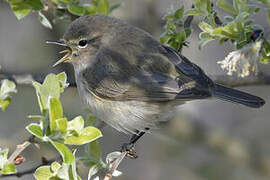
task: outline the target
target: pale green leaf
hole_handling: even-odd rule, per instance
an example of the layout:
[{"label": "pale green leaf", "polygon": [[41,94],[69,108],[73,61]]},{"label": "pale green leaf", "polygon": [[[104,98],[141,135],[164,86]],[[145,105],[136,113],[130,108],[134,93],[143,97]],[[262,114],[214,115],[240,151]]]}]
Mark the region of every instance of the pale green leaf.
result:
[{"label": "pale green leaf", "polygon": [[55,172],[53,173],[57,172],[58,172],[58,171],[61,167],[61,166],[58,162],[54,161],[51,165],[50,167],[52,172]]},{"label": "pale green leaf", "polygon": [[43,133],[42,129],[39,124],[34,123],[30,123],[32,124],[29,124],[26,128],[28,132],[35,136],[39,138],[42,138],[43,137]]},{"label": "pale green leaf", "polygon": [[209,32],[211,33],[213,30],[212,26],[205,22],[201,22],[199,25],[199,26],[202,31]]},{"label": "pale green leaf", "polygon": [[98,2],[97,9],[97,13],[107,15],[109,14],[110,9],[108,0],[99,0]]},{"label": "pale green leaf", "polygon": [[2,81],[0,92],[0,98],[3,99],[4,99],[10,96],[11,93],[15,93],[17,92],[15,83],[9,80],[6,79]]},{"label": "pale green leaf", "polygon": [[56,120],[57,128],[62,134],[66,134],[67,130],[67,118],[61,118]]},{"label": "pale green leaf", "polygon": [[37,180],[50,180],[51,177],[53,177],[53,173],[51,171],[50,166],[42,166],[40,167],[35,171],[34,176]]},{"label": "pale green leaf", "polygon": [[80,16],[84,14],[85,13],[85,9],[83,7],[75,5],[71,5],[68,7],[68,11],[73,14],[76,15]]},{"label": "pale green leaf", "polygon": [[4,175],[9,174],[13,174],[17,172],[14,164],[12,163],[7,163],[9,164],[5,164],[2,170],[2,174],[6,174]]},{"label": "pale green leaf", "polygon": [[43,26],[47,28],[52,29],[52,26],[50,22],[44,14],[41,14],[43,13],[39,11],[39,20]]},{"label": "pale green leaf", "polygon": [[17,3],[11,4],[11,8],[12,8],[14,14],[17,18],[19,20],[26,16],[27,15],[31,12],[32,8],[22,2],[23,3]]},{"label": "pale green leaf", "polygon": [[11,102],[11,99],[10,98],[6,98],[5,100],[0,99],[0,108],[3,110],[1,111],[5,111],[7,109]]},{"label": "pale green leaf", "polygon": [[62,104],[61,103],[59,99],[52,97],[53,98],[49,98],[49,111],[50,125],[50,129],[53,133],[54,132],[57,130],[57,125],[56,120],[62,118],[63,114]]},{"label": "pale green leaf", "polygon": [[83,6],[86,12],[84,13],[87,14],[96,14],[97,13],[97,9],[94,5],[90,4],[84,4]]},{"label": "pale green leaf", "polygon": [[88,143],[93,141],[101,137],[102,137],[102,135],[99,129],[96,129],[98,128],[88,126],[82,130],[78,136],[71,136],[67,137],[64,141],[65,144],[76,145],[80,145]]},{"label": "pale green leaf", "polygon": [[57,150],[61,155],[64,163],[69,164],[71,164],[75,159],[75,158],[69,148],[63,144],[55,141],[50,141],[52,144]]},{"label": "pale green leaf", "polygon": [[218,6],[222,9],[230,13],[236,14],[237,13],[231,4],[226,0],[219,0],[216,2],[217,6]]},{"label": "pale green leaf", "polygon": [[67,130],[70,131],[74,131],[78,134],[80,134],[81,130],[83,130],[84,126],[84,120],[82,116],[78,116],[76,117],[72,120],[68,122],[68,125]]},{"label": "pale green leaf", "polygon": [[185,11],[184,14],[186,16],[194,16],[202,14],[203,12],[196,9],[189,9]]}]

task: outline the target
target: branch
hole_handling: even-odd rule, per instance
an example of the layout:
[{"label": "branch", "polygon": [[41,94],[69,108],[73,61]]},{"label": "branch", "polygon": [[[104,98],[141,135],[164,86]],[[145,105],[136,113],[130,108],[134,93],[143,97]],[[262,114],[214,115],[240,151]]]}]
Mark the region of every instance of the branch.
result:
[{"label": "branch", "polygon": [[269,85],[270,83],[270,74],[262,73],[260,73],[256,76],[252,76],[244,77],[244,78],[232,76],[224,75],[220,75],[210,76],[213,81],[220,84],[226,85],[231,87],[248,86],[252,86],[257,85],[255,86],[262,85]]},{"label": "branch", "polygon": [[[260,73],[256,76],[251,76],[243,78],[239,77],[232,76],[226,75],[210,75],[210,78],[215,82],[224,85],[232,87],[247,86],[255,86],[253,85],[259,86],[266,85],[270,85],[270,74],[264,73]],[[22,74],[14,75],[7,73],[0,73],[0,81],[4,79],[8,79],[13,81],[18,85],[32,85],[32,81],[36,81],[40,83],[42,83],[44,79],[46,76],[46,74]],[[69,81],[69,87],[76,87],[76,83],[73,81]]]},{"label": "branch", "polygon": [[113,174],[117,169],[120,164],[127,155],[128,153],[129,152],[125,151],[123,152],[122,152],[118,158],[113,161],[113,163],[111,163],[111,169],[110,167],[109,171],[105,176],[103,180],[110,180],[113,176]]}]

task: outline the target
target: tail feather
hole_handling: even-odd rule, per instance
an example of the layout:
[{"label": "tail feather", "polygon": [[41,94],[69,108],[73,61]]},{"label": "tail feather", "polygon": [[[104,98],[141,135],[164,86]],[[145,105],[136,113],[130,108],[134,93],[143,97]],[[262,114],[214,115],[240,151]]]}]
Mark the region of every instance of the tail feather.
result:
[{"label": "tail feather", "polygon": [[224,100],[241,104],[254,108],[258,108],[264,105],[265,103],[265,101],[261,98],[244,92],[230,88],[217,84],[215,84],[215,88],[213,88],[213,96],[214,96],[220,99]]}]

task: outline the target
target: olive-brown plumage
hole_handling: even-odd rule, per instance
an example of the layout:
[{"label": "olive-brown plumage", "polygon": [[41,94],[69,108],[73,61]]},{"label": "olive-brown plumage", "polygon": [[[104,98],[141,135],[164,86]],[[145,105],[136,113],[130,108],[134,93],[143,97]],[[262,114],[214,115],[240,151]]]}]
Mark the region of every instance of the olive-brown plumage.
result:
[{"label": "olive-brown plumage", "polygon": [[157,41],[149,34],[142,30],[127,24],[115,18],[99,15],[90,15],[81,17],[71,23],[63,37],[66,45],[69,49],[69,55],[60,61],[67,61],[73,64],[75,71],[75,75],[79,93],[82,99],[87,103],[94,114],[102,120],[119,130],[128,133],[133,133],[155,127],[157,123],[166,118],[174,107],[191,100],[215,97],[225,100],[242,104],[252,107],[259,107],[264,104],[264,100],[258,97],[236,90],[216,84],[196,65],[192,63],[186,58],[174,50],[161,44]]}]

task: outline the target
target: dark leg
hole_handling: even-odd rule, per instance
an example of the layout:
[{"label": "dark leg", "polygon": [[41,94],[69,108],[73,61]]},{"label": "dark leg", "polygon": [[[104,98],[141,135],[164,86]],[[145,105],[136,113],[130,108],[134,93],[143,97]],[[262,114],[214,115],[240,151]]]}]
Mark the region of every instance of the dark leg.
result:
[{"label": "dark leg", "polygon": [[122,147],[122,150],[120,151],[124,152],[125,151],[129,153],[127,154],[130,158],[134,159],[138,157],[135,153],[136,153],[134,147],[136,143],[145,133],[146,132],[140,132],[137,134],[133,134],[131,138],[128,143],[124,143]]}]

